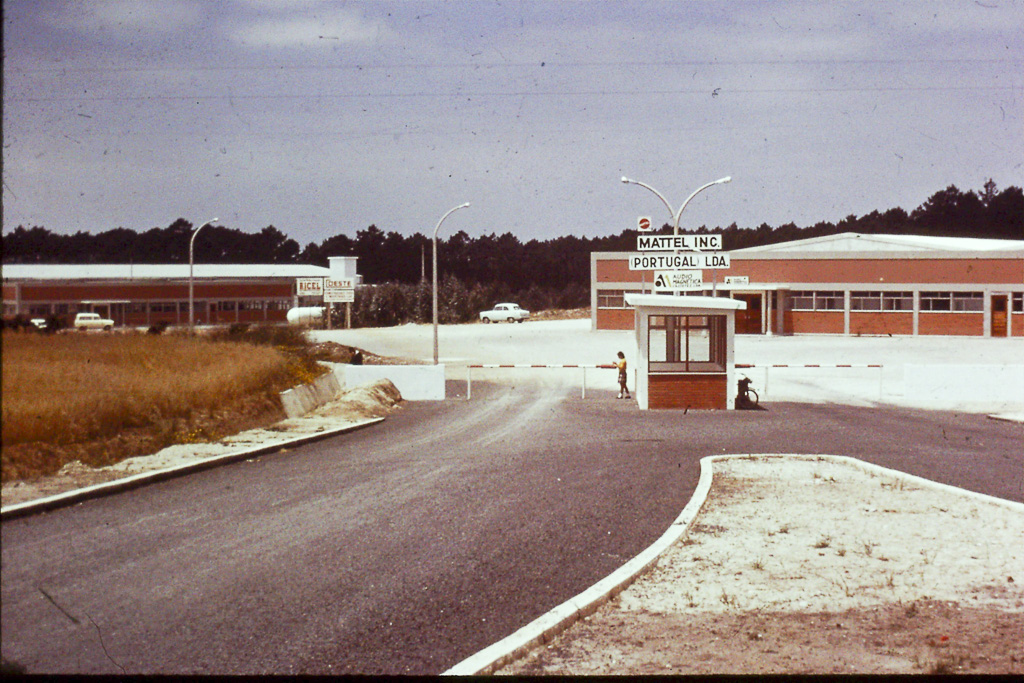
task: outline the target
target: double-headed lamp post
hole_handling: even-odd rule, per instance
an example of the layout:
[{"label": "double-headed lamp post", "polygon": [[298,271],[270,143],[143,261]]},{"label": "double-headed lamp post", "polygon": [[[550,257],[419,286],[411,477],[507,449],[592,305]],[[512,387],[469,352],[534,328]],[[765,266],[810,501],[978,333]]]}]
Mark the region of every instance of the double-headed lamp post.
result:
[{"label": "double-headed lamp post", "polygon": [[695,190],[683,203],[677,212],[673,211],[672,207],[662,194],[648,184],[622,176],[621,182],[625,184],[634,184],[645,188],[657,195],[665,205],[669,212],[674,222],[674,235],[678,235],[680,218],[687,205],[698,193],[714,185],[723,184],[731,182],[731,176],[727,176],[705,184]]},{"label": "double-headed lamp post", "polygon": [[470,203],[466,202],[451,209],[445,213],[437,224],[433,232],[432,241],[432,309],[433,331],[433,362],[436,366],[439,360],[438,351],[438,303],[437,290],[438,286],[437,281],[437,233],[442,224],[449,215],[458,210],[469,207]]},{"label": "double-headed lamp post", "polygon": [[194,258],[194,243],[196,236],[203,227],[219,220],[219,218],[215,217],[204,223],[194,230],[190,240],[189,251],[189,332],[190,335],[194,333],[194,284],[193,280]]},{"label": "double-headed lamp post", "polygon": [[[714,185],[723,184],[731,182],[731,176],[727,176],[703,185],[690,194],[682,204],[677,212],[673,211],[672,207],[663,195],[651,186],[645,183],[622,176],[620,181],[625,184],[633,184],[638,185],[654,193],[664,204],[668,210],[673,220],[673,234],[678,235],[681,216],[689,202],[700,192]],[[715,295],[714,286],[713,287],[713,296]],[[677,249],[674,253],[678,253]]]}]

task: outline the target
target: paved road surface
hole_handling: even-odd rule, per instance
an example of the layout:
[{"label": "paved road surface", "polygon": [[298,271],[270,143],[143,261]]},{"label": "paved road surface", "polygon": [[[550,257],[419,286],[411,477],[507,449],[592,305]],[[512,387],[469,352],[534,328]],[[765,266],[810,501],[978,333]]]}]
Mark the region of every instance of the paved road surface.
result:
[{"label": "paved road surface", "polygon": [[509,633],[607,575],[658,537],[686,503],[697,483],[699,458],[714,453],[787,452],[847,454],[947,483],[1022,501],[1022,426],[973,415],[790,404],[775,404],[766,412],[640,412],[608,391],[589,390],[587,402],[558,382],[475,383],[473,400],[407,404],[382,425],[287,452],[271,455],[2,525],[2,652],[33,672],[287,674],[298,673],[435,674]]}]

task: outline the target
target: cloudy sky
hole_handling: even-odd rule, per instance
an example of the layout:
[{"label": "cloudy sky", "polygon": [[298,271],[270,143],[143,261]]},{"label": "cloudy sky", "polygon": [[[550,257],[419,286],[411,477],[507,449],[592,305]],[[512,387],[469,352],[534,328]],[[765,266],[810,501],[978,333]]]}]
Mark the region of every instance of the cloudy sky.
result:
[{"label": "cloudy sky", "polygon": [[593,236],[622,232],[644,214],[667,223],[669,211],[647,190],[618,181],[625,174],[660,189],[675,209],[698,186],[729,174],[733,182],[705,190],[686,208],[681,227],[796,223],[801,226],[901,206],[910,210],[947,185],[979,190],[990,176],[1002,188],[1024,179],[1024,3],[1012,0],[849,2],[539,2],[482,0],[465,2],[343,2],[331,0],[3,0],[3,231],[36,224],[61,233],[164,227],[180,216],[197,224],[217,215],[226,226],[254,233],[271,223],[302,244],[375,225],[386,231],[429,234],[445,211],[467,200],[473,207],[450,216],[441,233],[513,233],[524,240],[569,234]]}]

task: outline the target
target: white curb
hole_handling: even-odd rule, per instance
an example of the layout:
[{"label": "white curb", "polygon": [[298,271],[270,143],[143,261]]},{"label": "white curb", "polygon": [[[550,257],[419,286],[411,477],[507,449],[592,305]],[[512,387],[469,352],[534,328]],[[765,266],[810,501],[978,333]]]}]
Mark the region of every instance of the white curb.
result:
[{"label": "white curb", "polygon": [[731,458],[777,458],[794,457],[802,459],[821,458],[851,465],[873,475],[882,475],[903,480],[918,486],[942,491],[1024,512],[1024,504],[1006,500],[944,484],[869,463],[847,456],[796,454],[728,454],[703,457],[700,462],[701,470],[699,482],[690,501],[665,533],[649,547],[604,579],[521,628],[509,636],[468,657],[441,674],[448,676],[489,675],[524,656],[537,646],[545,644],[580,619],[592,614],[603,604],[626,588],[657,561],[658,557],[686,533],[706,500],[713,479],[713,463]]}]

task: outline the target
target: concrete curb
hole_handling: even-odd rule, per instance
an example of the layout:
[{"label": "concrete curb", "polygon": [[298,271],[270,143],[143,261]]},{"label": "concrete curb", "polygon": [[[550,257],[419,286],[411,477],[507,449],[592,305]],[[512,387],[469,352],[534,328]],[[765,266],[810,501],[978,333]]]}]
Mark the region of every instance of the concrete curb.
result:
[{"label": "concrete curb", "polygon": [[579,620],[593,613],[603,604],[626,588],[657,561],[658,557],[687,532],[707,498],[713,478],[713,464],[722,460],[751,457],[821,459],[847,464],[874,476],[884,476],[904,480],[917,486],[955,494],[981,502],[1000,505],[1024,514],[1024,504],[1006,500],[944,484],[869,463],[847,456],[792,454],[728,454],[702,457],[700,479],[692,497],[681,513],[664,534],[650,546],[610,575],[581,593],[534,620],[511,635],[465,659],[441,674],[447,676],[489,675],[527,654],[533,649],[544,644]]},{"label": "concrete curb", "polygon": [[357,430],[382,422],[385,418],[371,418],[363,422],[282,441],[276,443],[233,452],[177,466],[139,474],[35,500],[0,508],[0,522],[72,505],[90,499],[106,496],[199,471],[309,443],[329,437]]},{"label": "concrete curb", "polygon": [[711,486],[713,457],[701,458],[701,473],[694,495],[665,533],[649,547],[604,579],[498,642],[465,659],[441,674],[459,676],[490,674],[523,656],[538,645],[543,645],[577,621],[591,614],[603,604],[629,586],[638,576],[655,563],[660,555],[686,533],[704,503]]}]

